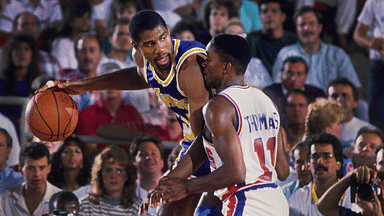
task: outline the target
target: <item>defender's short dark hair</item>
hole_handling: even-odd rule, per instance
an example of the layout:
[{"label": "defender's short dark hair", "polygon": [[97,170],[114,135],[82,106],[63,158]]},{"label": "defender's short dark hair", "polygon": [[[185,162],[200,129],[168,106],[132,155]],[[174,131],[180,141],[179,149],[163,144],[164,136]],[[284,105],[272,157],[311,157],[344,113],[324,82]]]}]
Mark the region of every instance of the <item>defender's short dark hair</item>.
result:
[{"label": "defender's short dark hair", "polygon": [[0,128],[0,133],[1,133],[5,136],[6,140],[6,144],[7,148],[11,148],[13,143],[13,139],[12,138],[6,129],[2,128]]},{"label": "defender's short dark hair", "polygon": [[339,85],[339,84],[343,85],[347,85],[351,87],[352,91],[352,95],[355,101],[357,102],[359,100],[358,91],[355,85],[348,79],[344,77],[339,77],[335,79],[330,81],[327,88],[327,92],[328,94],[328,89],[332,86]]},{"label": "defender's short dark hair", "polygon": [[154,11],[150,10],[144,10],[135,14],[130,21],[129,30],[130,35],[134,43],[138,44],[139,40],[140,42],[140,37],[143,32],[147,30],[152,30],[156,28],[157,26],[161,26],[165,28],[167,28],[167,26],[164,20],[159,14]]},{"label": "defender's short dark hair", "polygon": [[224,61],[231,62],[234,66],[237,74],[244,74],[250,61],[252,57],[251,54],[251,50],[249,44],[246,39],[240,36],[232,34],[218,34],[212,38],[211,42],[210,42],[220,57]]},{"label": "defender's short dark hair", "polygon": [[155,144],[159,150],[160,152],[161,157],[163,160],[164,154],[164,148],[162,143],[157,137],[149,135],[142,135],[144,136],[140,136],[134,139],[130,147],[130,154],[133,160],[135,160],[135,158],[137,155],[139,150],[138,150],[140,145],[145,142],[151,142]]},{"label": "defender's short dark hair", "polygon": [[47,157],[48,164],[50,164],[50,154],[48,149],[45,145],[45,144],[38,142],[32,142],[28,143],[21,149],[19,157],[19,164],[22,168],[24,166],[26,158],[30,158],[34,160],[37,160],[42,158]]},{"label": "defender's short dark hair", "polygon": [[283,63],[282,66],[281,71],[284,71],[285,64],[288,63],[295,63],[302,62],[305,66],[305,73],[308,74],[308,67],[307,62],[304,60],[305,59],[299,56],[292,56],[287,58],[286,58]]},{"label": "defender's short dark hair", "polygon": [[301,8],[300,8],[298,12],[294,15],[294,16],[295,25],[298,18],[299,17],[306,13],[311,12],[314,14],[317,20],[318,24],[323,24],[323,18],[321,14],[314,8],[309,6],[305,6]]}]

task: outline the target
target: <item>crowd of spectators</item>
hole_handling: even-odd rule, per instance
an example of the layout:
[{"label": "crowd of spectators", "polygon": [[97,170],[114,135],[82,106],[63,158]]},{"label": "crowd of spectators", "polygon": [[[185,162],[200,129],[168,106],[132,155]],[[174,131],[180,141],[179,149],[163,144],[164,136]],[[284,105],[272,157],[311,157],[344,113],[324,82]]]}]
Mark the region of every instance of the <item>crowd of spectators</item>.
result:
[{"label": "crowd of spectators", "polygon": [[[322,195],[328,196],[326,191],[333,188],[342,179],[340,185],[349,186],[349,182],[342,177],[363,171],[382,171],[380,161],[383,157],[384,103],[381,83],[384,60],[384,27],[382,15],[384,4],[379,0],[212,0],[71,0],[0,0],[0,96],[31,97],[36,89],[45,84],[42,80],[72,79],[77,80],[96,76],[136,65],[132,57],[133,48],[129,31],[129,22],[134,14],[145,9],[154,10],[164,17],[174,40],[195,40],[207,46],[213,36],[222,33],[241,35],[248,40],[253,55],[245,74],[245,83],[260,88],[274,102],[280,114],[287,154],[290,154],[290,175],[286,181],[277,183],[282,187],[290,206],[290,215],[320,215],[325,212]],[[50,213],[53,209],[48,204],[51,196],[56,199],[64,194],[52,195],[61,190],[73,192],[62,198],[71,201],[73,193],[77,198],[76,211],[86,215],[100,215],[112,209],[117,214],[137,215],[140,203],[150,191],[154,189],[166,168],[172,169],[166,162],[162,141],[180,142],[183,137],[183,132],[173,112],[167,109],[151,88],[146,90],[90,92],[72,96],[80,111],[78,126],[74,135],[60,142],[48,143],[34,138],[27,143],[20,143],[20,106],[0,104],[0,204],[7,207],[0,210],[0,215],[17,212],[21,215]],[[350,57],[351,43],[370,49],[371,68],[367,69],[368,83],[361,82]],[[119,147],[93,143],[85,143],[76,135],[95,136],[133,141],[130,147]],[[338,208],[351,210],[363,215],[372,210],[360,202],[350,203],[349,191],[341,190],[345,195],[336,203]],[[23,195],[25,204],[19,208],[15,204]],[[366,84],[369,96],[365,99],[362,91]],[[334,39],[329,41],[324,35],[330,31]],[[289,20],[294,23],[294,28],[287,28]],[[147,215],[155,215],[155,210],[151,209]],[[333,12],[332,16],[321,16]],[[329,23],[335,26],[330,30]]]}]

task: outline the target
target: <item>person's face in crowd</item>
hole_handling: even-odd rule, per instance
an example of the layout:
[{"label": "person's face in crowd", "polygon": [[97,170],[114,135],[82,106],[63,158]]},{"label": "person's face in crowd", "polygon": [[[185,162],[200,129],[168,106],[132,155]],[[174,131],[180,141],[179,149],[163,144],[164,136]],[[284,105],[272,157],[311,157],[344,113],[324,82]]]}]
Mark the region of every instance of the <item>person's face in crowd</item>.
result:
[{"label": "person's face in crowd", "polygon": [[40,35],[39,23],[36,17],[33,15],[29,13],[25,13],[19,17],[17,24],[16,31],[19,32],[24,32],[33,36],[33,37],[36,41],[39,37]]},{"label": "person's face in crowd", "polygon": [[300,89],[305,85],[306,79],[307,77],[305,64],[302,62],[298,62],[294,63],[290,62],[286,62],[284,65],[283,70],[281,74],[281,78],[284,86],[287,90]]},{"label": "person's face in crowd", "polygon": [[192,41],[196,40],[195,39],[195,38],[192,32],[188,30],[186,30],[180,33],[175,35],[175,37],[181,40]]},{"label": "person's face in crowd", "polygon": [[151,142],[145,142],[140,144],[138,148],[138,152],[135,158],[135,164],[138,168],[138,171],[140,175],[147,174],[157,174],[162,173],[162,169],[164,165],[164,162],[161,156],[161,154],[159,150],[155,144]]},{"label": "person's face in crowd", "polygon": [[301,146],[294,150],[294,156],[293,154],[294,160],[294,165],[296,172],[296,174],[297,178],[302,186],[305,185],[306,185],[311,182],[311,175],[308,169],[307,156],[306,146]]},{"label": "person's face in crowd", "polygon": [[357,106],[357,100],[356,102],[353,96],[353,91],[350,85],[338,84],[337,85],[331,86],[328,89],[328,100],[334,100],[340,103],[344,111],[344,121],[349,121],[352,119],[353,115],[353,111]]},{"label": "person's face in crowd", "polygon": [[126,7],[122,7],[116,10],[116,16],[117,20],[121,19],[122,18],[126,18],[130,20],[137,12],[136,7],[134,5],[128,4],[124,6]]},{"label": "person's face in crowd", "polygon": [[177,119],[175,115],[172,110],[168,109],[166,119],[166,128],[169,133],[171,142],[172,141],[177,141],[178,137],[179,139],[183,132],[183,131],[180,125],[179,124]]},{"label": "person's face in crowd", "polygon": [[374,156],[374,151],[376,148],[377,147],[383,143],[383,142],[379,136],[377,134],[373,133],[364,133],[360,135],[359,135],[356,140],[354,145],[355,147],[355,153],[360,155],[363,159],[367,159]]},{"label": "person's face in crowd", "polygon": [[64,147],[60,157],[61,164],[65,170],[67,170],[80,169],[83,164],[83,153],[81,149],[77,143],[73,141],[72,141]]},{"label": "person's face in crowd", "polygon": [[173,47],[172,41],[170,36],[169,29],[160,25],[152,30],[147,30],[143,32],[140,36],[140,40],[137,44],[133,43],[133,45],[150,63],[154,67],[156,71],[169,71],[172,65]]},{"label": "person's face in crowd", "polygon": [[13,49],[11,53],[13,63],[16,67],[17,68],[27,68],[32,62],[32,49],[27,42],[23,41],[19,41]]},{"label": "person's face in crowd", "polygon": [[89,12],[85,12],[81,17],[74,17],[72,21],[68,24],[70,25],[72,29],[76,30],[78,32],[85,32],[89,30],[91,21],[90,22],[91,16]]},{"label": "person's face in crowd", "polygon": [[287,103],[286,114],[290,124],[299,124],[303,125],[305,124],[306,116],[308,111],[308,107],[309,105],[304,95],[300,93],[291,93],[287,99]]},{"label": "person's face in crowd", "polygon": [[2,133],[0,133],[0,172],[4,170],[6,167],[6,161],[7,161],[9,156],[12,149],[11,147],[8,148],[7,146],[6,139],[5,135]]},{"label": "person's face in crowd", "polygon": [[102,170],[102,179],[104,186],[106,194],[112,197],[120,197],[124,187],[125,182],[129,179],[128,178],[127,173],[125,168],[119,165],[117,162],[115,163],[106,162],[106,163]]},{"label": "person's face in crowd", "polygon": [[223,29],[226,23],[229,19],[229,13],[228,9],[222,6],[221,6],[217,8],[213,8],[210,10],[209,19],[210,30],[214,30],[213,31],[218,33],[222,32]]},{"label": "person's face in crowd", "polygon": [[26,183],[26,187],[32,188],[35,189],[41,189],[45,187],[47,177],[51,169],[51,165],[47,163],[49,158],[45,157],[35,160],[31,158],[27,157],[26,157],[24,166],[20,167],[20,171],[23,175],[25,179]]},{"label": "person's face in crowd", "polygon": [[376,157],[376,161],[375,165],[376,171],[380,172],[384,172],[384,149],[380,149],[377,154]]},{"label": "person's face in crowd", "polygon": [[101,99],[105,102],[103,103],[107,103],[116,102],[121,103],[122,99],[121,95],[121,91],[111,91],[107,90],[109,91],[101,91],[100,93]]},{"label": "person's face in crowd", "polygon": [[335,136],[340,139],[341,133],[341,129],[342,131],[343,127],[341,123],[334,123],[334,124],[329,127],[328,127],[325,129],[325,133],[331,134]]},{"label": "person's face in crowd", "polygon": [[76,52],[77,59],[79,63],[79,68],[81,72],[86,73],[95,72],[98,64],[102,57],[102,52],[101,52],[99,44],[96,38],[92,37],[84,37],[78,41],[77,48],[77,54]]},{"label": "person's face in crowd", "polygon": [[263,27],[264,30],[269,31],[283,28],[283,24],[286,19],[286,14],[282,12],[279,3],[276,3],[272,2],[270,3],[262,4],[260,7],[260,22],[262,23]]},{"label": "person's face in crowd", "polygon": [[111,38],[111,42],[113,49],[117,50],[122,51],[128,52],[132,47],[131,40],[132,40],[129,33],[129,25],[127,24],[119,24],[121,25],[116,25],[113,33]]},{"label": "person's face in crowd", "polygon": [[296,28],[297,34],[299,39],[302,44],[311,44],[316,42],[320,40],[320,34],[322,30],[322,24],[318,23],[318,21],[315,14],[311,12],[308,12],[303,14],[296,19]]},{"label": "person's face in crowd", "polygon": [[242,26],[238,25],[231,25],[226,28],[224,33],[231,34],[235,34],[243,37],[246,38],[245,30]]},{"label": "person's face in crowd", "polygon": [[222,72],[225,66],[225,62],[221,62],[219,54],[215,51],[215,49],[214,45],[210,42],[206,48],[207,56],[205,60],[202,65],[203,69],[203,76],[205,83],[206,86],[212,88],[216,88],[222,80],[223,76]]},{"label": "person's face in crowd", "polygon": [[311,156],[310,158],[309,169],[310,169],[315,182],[326,182],[332,180],[336,180],[337,178],[337,172],[341,167],[341,163],[337,161],[334,155],[333,148],[334,147],[330,144],[312,144],[310,148],[310,152]]}]

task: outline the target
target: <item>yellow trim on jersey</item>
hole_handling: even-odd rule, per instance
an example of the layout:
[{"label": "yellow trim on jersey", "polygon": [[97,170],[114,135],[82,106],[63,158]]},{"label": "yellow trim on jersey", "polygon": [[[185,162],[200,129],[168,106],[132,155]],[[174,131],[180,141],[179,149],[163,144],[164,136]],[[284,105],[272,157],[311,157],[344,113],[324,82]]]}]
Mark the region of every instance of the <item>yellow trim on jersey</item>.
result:
[{"label": "yellow trim on jersey", "polygon": [[143,67],[144,74],[144,78],[147,83],[148,83],[147,74],[146,68],[147,62],[146,58],[143,58],[144,64],[144,69]]},{"label": "yellow trim on jersey", "polygon": [[[312,182],[311,189],[311,200],[314,200],[312,201],[317,202],[319,198],[318,197],[316,193],[316,191],[314,187],[314,185]],[[344,198],[344,193],[343,196],[342,195],[341,200],[345,199]],[[340,180],[339,178],[338,181]]]}]

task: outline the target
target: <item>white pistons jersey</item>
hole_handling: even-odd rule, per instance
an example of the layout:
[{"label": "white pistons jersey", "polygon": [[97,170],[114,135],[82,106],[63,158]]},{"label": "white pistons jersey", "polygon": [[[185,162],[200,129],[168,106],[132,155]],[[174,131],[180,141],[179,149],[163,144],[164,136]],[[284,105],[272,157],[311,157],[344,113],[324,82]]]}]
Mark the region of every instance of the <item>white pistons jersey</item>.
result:
[{"label": "white pistons jersey", "polygon": [[[241,145],[243,157],[246,169],[246,173],[245,182],[226,188],[215,191],[215,195],[219,197],[223,201],[235,193],[241,190],[249,190],[267,187],[277,187],[274,183],[278,177],[275,170],[275,166],[277,151],[277,146],[276,141],[280,124],[280,118],[278,112],[270,98],[264,94],[261,90],[247,85],[232,85],[219,93],[216,97],[220,96],[226,98],[234,107],[236,111],[238,120],[237,131]],[[214,144],[204,139],[204,148],[210,161],[211,171],[213,171],[221,166],[222,162],[215,149]]]}]

